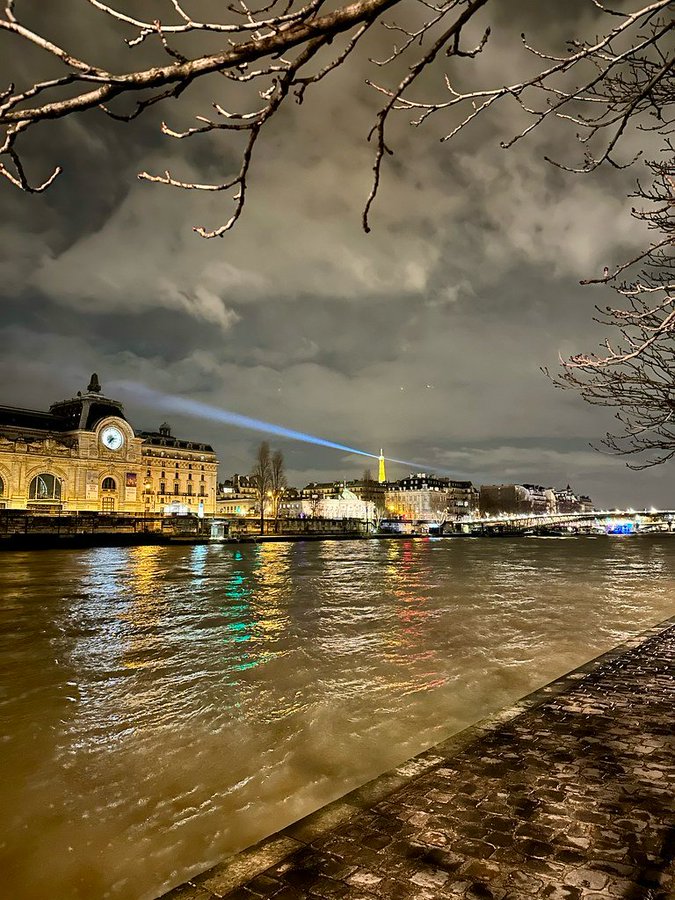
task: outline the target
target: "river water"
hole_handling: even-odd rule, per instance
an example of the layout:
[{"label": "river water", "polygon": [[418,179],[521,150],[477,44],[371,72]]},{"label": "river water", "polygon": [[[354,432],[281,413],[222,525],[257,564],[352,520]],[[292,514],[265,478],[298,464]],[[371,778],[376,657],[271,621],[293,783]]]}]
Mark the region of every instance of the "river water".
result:
[{"label": "river water", "polygon": [[675,538],[642,536],[553,539],[420,539],[225,546],[112,548],[0,554],[0,868],[3,891],[14,900],[126,898],[149,900],[229,854],[258,840],[445,737],[675,612]]}]

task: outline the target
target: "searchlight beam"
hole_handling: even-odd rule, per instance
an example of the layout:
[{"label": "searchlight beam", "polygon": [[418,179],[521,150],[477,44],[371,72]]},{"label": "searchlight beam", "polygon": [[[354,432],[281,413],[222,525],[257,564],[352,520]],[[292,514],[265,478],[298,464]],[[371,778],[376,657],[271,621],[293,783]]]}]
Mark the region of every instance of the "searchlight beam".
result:
[{"label": "searchlight beam", "polygon": [[[299,431],[220,408],[203,402],[184,397],[165,394],[142,385],[128,382],[116,382],[116,387],[120,390],[141,397],[149,403],[168,412],[180,413],[194,417],[206,419],[240,428],[277,436],[291,440],[323,447],[378,460],[380,455],[307,433]],[[419,468],[420,463],[387,457],[383,457],[388,461],[413,468]]]}]

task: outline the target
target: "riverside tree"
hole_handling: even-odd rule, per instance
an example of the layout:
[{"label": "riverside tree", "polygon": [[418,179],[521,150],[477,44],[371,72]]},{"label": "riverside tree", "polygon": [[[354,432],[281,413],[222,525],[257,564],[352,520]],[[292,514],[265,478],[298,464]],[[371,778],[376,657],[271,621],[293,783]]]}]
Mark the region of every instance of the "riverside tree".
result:
[{"label": "riverside tree", "polygon": [[287,486],[284,459],[282,451],[276,450],[271,457],[270,468],[270,494],[272,506],[272,515],[276,521],[279,515],[279,506],[285,490]]},{"label": "riverside tree", "polygon": [[251,472],[250,478],[255,490],[256,503],[259,507],[260,523],[260,530],[261,536],[264,532],[265,507],[268,502],[270,493],[272,488],[272,460],[268,443],[264,441],[260,445],[257,451],[255,463]]}]

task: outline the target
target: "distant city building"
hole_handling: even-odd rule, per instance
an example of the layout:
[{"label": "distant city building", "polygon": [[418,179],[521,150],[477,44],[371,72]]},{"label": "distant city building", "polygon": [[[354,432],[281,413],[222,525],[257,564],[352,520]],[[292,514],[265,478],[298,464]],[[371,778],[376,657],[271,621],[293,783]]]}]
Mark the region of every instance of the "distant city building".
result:
[{"label": "distant city building", "polygon": [[362,500],[352,491],[342,485],[337,490],[311,493],[306,487],[297,497],[286,497],[281,501],[280,510],[285,517],[294,518],[320,518],[336,520],[347,519],[355,519],[367,522],[373,519],[375,507],[374,503]]},{"label": "distant city building", "polygon": [[230,493],[239,496],[255,496],[256,489],[250,476],[235,473],[232,477],[218,484],[218,493],[221,495]]},{"label": "distant city building", "polygon": [[528,493],[529,511],[538,514],[552,513],[556,511],[556,498],[554,490],[550,488],[546,488],[541,485],[531,484],[522,485]]},{"label": "distant city building", "polygon": [[320,498],[332,496],[336,496],[340,493],[344,486],[345,482],[341,481],[320,482],[322,483],[312,482],[308,483],[300,492],[301,497],[307,499]]},{"label": "distant city building", "polygon": [[478,505],[478,492],[469,481],[455,481],[446,477],[423,473],[417,473],[392,483],[388,483],[385,498],[386,508],[390,515],[422,523],[430,523],[456,519],[471,515]]},{"label": "distant city building", "polygon": [[232,477],[218,484],[216,503],[216,511],[218,516],[233,517],[253,517],[259,515],[259,505],[257,501],[256,490],[250,477],[236,473]]},{"label": "distant city building", "polygon": [[501,484],[497,485],[481,485],[480,490],[480,515],[519,514],[531,513],[535,514],[589,512],[594,509],[590,497],[579,497],[574,493],[569,485],[564,489],[553,489],[534,484]]},{"label": "distant city building", "polygon": [[557,510],[560,513],[591,512],[594,508],[591,498],[587,496],[577,496],[568,483],[567,488],[561,489],[556,489],[555,491]]},{"label": "distant city building", "polygon": [[94,373],[85,392],[71,399],[53,403],[48,412],[5,406],[0,408],[0,507],[38,511],[96,511],[104,513],[134,513],[157,514],[188,513],[211,515],[215,513],[217,460],[211,446],[197,441],[178,440],[165,422],[157,431],[136,431],[127,420],[121,403],[103,396],[98,378]]},{"label": "distant city building", "polygon": [[386,483],[381,483],[372,479],[364,479],[348,481],[345,486],[356,495],[361,500],[373,503],[379,509],[384,509],[385,505],[385,498],[387,487]]},{"label": "distant city building", "polygon": [[513,514],[531,512],[530,493],[525,486],[517,484],[499,484],[495,485],[480,485],[479,505],[481,515]]},{"label": "distant city building", "polygon": [[448,495],[449,499],[448,508],[452,518],[459,518],[474,514],[478,511],[479,505],[479,490],[473,485],[471,481],[463,481],[449,480],[448,485]]},{"label": "distant city building", "polygon": [[556,504],[557,512],[562,513],[572,513],[580,511],[580,498],[576,495],[568,484],[565,489],[555,489]]}]

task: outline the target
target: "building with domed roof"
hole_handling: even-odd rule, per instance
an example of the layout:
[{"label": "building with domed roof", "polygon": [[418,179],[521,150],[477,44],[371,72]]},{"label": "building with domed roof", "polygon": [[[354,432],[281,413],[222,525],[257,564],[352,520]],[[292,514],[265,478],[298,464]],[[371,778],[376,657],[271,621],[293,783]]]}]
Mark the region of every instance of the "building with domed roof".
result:
[{"label": "building with domed roof", "polygon": [[103,513],[142,514],[181,514],[214,515],[218,461],[211,446],[198,441],[181,440],[173,436],[166,422],[156,432],[135,430],[126,418],[122,403],[103,396],[98,377],[94,373],[85,393],[79,391],[74,398],[53,403],[48,412],[0,405],[0,508],[53,512],[97,511]]}]

